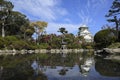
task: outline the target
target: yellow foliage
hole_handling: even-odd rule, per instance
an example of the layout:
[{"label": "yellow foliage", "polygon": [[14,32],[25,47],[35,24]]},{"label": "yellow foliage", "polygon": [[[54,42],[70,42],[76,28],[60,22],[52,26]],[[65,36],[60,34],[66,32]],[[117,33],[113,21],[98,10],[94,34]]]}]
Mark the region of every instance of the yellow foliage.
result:
[{"label": "yellow foliage", "polygon": [[47,27],[48,23],[43,21],[35,21],[37,22],[32,22],[30,25],[34,27],[37,27],[39,30],[39,32],[43,32],[43,30]]}]

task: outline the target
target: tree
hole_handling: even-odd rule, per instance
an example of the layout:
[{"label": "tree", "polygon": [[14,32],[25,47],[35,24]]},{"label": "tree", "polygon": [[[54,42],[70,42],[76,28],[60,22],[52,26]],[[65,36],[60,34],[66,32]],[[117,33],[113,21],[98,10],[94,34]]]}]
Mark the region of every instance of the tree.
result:
[{"label": "tree", "polygon": [[9,16],[14,6],[13,5],[10,1],[1,0],[0,3],[0,22],[2,29],[2,37],[5,37],[5,31],[4,28],[9,24],[6,24],[6,20]]},{"label": "tree", "polygon": [[59,31],[57,32],[62,32],[60,33],[65,34],[69,32],[63,27],[59,28]]},{"label": "tree", "polygon": [[98,48],[103,48],[108,46],[112,44],[110,43],[112,43],[116,41],[116,39],[115,34],[116,36],[115,30],[111,29],[105,29],[103,30],[102,30],[96,33],[94,37],[94,40],[96,44],[97,49]]},{"label": "tree", "polygon": [[6,21],[7,24],[9,24],[8,27],[4,28],[6,29],[6,33],[9,35],[18,35],[22,37],[25,33],[26,31],[29,27],[29,21],[24,14],[20,13],[21,12],[12,11],[9,17]]},{"label": "tree", "polygon": [[113,15],[113,19],[109,19],[106,21],[110,22],[114,22],[116,26],[116,36],[119,41],[119,30],[120,22],[120,18],[116,17],[120,14],[120,0],[114,0],[112,4],[111,9],[110,8],[108,15],[107,13],[106,17],[112,17]]},{"label": "tree", "polygon": [[21,25],[20,29],[21,35],[24,35],[22,37],[25,39],[30,39],[32,35],[34,32],[34,27],[31,26],[29,20],[26,20],[23,25]]},{"label": "tree", "polygon": [[13,11],[12,10],[8,17],[5,21],[5,28],[4,26],[5,31],[4,29],[6,35],[16,35],[20,37],[20,38],[24,38],[25,40],[26,34],[26,30],[28,33],[28,29],[31,29],[33,34],[34,30],[34,28],[33,30],[31,26],[30,28],[29,22],[30,23],[28,19],[27,19],[25,15],[19,12]]},{"label": "tree", "polygon": [[11,2],[10,2],[6,0],[2,0],[1,2],[0,0],[0,26],[1,24],[0,31],[3,33],[1,33],[3,38],[4,37],[6,36],[4,35],[17,35],[21,37],[21,38],[24,37],[25,39],[26,30],[28,32],[29,27],[30,29],[29,25],[29,21],[24,14],[21,13],[16,11],[12,11],[13,7],[14,7]]},{"label": "tree", "polygon": [[31,25],[32,26],[35,28],[35,32],[36,32],[38,36],[38,40],[39,42],[41,35],[42,37],[43,32],[46,32],[44,31],[48,24],[47,22],[42,21],[38,21],[36,22],[32,22]]},{"label": "tree", "polygon": [[69,32],[63,27],[62,27],[58,29],[60,30],[57,32],[61,32],[62,33],[61,40],[62,38],[61,43],[62,44],[61,48],[64,49],[66,44],[67,44],[65,41],[66,36],[64,35]]}]

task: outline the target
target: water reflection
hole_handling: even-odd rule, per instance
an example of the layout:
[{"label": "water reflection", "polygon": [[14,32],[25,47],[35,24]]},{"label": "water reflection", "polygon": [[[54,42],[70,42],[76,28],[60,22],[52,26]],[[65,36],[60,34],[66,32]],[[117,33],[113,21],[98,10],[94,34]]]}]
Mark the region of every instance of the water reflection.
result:
[{"label": "water reflection", "polygon": [[0,80],[2,78],[3,68],[1,65],[0,70]]},{"label": "water reflection", "polygon": [[34,71],[34,75],[37,76],[39,71],[39,66],[37,62],[38,61],[33,61],[32,65],[30,66],[32,67]]},{"label": "water reflection", "polygon": [[87,76],[87,75],[89,72],[91,67],[94,63],[94,62],[93,58],[87,58],[89,59],[85,60],[84,64],[80,65],[80,70],[81,68],[80,72],[85,76]]},{"label": "water reflection", "polygon": [[8,56],[10,57],[6,56],[0,57],[0,80],[96,80],[120,80],[120,62],[108,60],[103,59],[99,57],[94,57],[93,55],[86,53],[79,53],[73,54],[75,53],[72,53],[68,54],[38,54],[24,55]]},{"label": "water reflection", "polygon": [[2,58],[0,58],[0,67],[1,65],[0,74],[0,80],[47,80],[46,76],[44,76],[41,72],[38,76],[34,76],[34,71],[31,66],[31,57],[30,56],[32,55],[23,55],[25,56],[21,55],[10,56],[12,55],[8,56],[2,56]]},{"label": "water reflection", "polygon": [[61,70],[59,70],[59,75],[66,75],[66,72],[69,70],[65,67],[64,63],[65,63],[66,54],[62,52],[61,54],[62,58],[62,62],[63,66]]},{"label": "water reflection", "polygon": [[105,60],[101,58],[97,57],[99,59],[96,59],[95,67],[96,71],[98,71],[101,75],[105,76],[116,77],[120,77],[120,62],[118,61]]}]

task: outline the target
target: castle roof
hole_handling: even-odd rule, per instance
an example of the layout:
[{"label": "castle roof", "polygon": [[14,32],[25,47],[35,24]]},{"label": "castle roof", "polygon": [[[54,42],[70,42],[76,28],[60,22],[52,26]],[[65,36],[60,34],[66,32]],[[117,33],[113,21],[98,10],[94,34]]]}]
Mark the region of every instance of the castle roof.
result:
[{"label": "castle roof", "polygon": [[92,39],[92,37],[88,35],[85,35],[84,38],[87,39]]},{"label": "castle roof", "polygon": [[86,27],[88,26],[84,24],[82,25],[80,26],[82,27]]},{"label": "castle roof", "polygon": [[88,30],[84,30],[82,33],[90,33]]}]

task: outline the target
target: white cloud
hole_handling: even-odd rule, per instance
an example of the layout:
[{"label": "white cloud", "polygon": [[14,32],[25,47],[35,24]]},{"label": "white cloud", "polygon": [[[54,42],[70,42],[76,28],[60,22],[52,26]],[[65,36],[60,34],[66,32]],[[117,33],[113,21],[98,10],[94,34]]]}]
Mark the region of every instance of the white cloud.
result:
[{"label": "white cloud", "polygon": [[69,15],[67,10],[65,8],[61,7],[62,0],[16,0],[18,1],[14,0],[10,0],[14,5],[14,10],[16,10],[21,12],[27,15],[30,20],[34,18],[35,19],[48,20],[48,27],[46,29],[47,33],[51,33],[60,34],[60,33],[56,31],[58,31],[60,27],[65,27],[68,32],[71,33],[77,33],[78,31],[78,27],[80,27],[80,24],[76,25],[72,24],[66,24],[68,23],[69,23],[72,21],[68,18],[63,17],[66,19],[64,21],[67,23],[65,24],[61,23],[54,23],[54,19],[55,20],[60,17],[60,18],[64,16]]},{"label": "white cloud", "polygon": [[63,20],[67,23],[72,23],[72,21],[68,18],[66,18]]},{"label": "white cloud", "polygon": [[[78,13],[79,18],[80,16],[81,22],[81,23],[89,25],[92,23],[93,26],[93,23],[97,22],[94,20],[96,20],[96,16],[99,16],[101,11],[104,10],[109,3],[109,1],[107,0],[86,0],[86,3],[83,5],[81,5],[80,10]],[[87,6],[84,6],[85,5]]]},{"label": "white cloud", "polygon": [[68,14],[67,10],[66,9],[61,7],[60,4],[61,6],[61,0],[10,0],[14,5],[14,10],[20,11],[21,12],[27,15],[29,19],[30,17],[30,19],[33,18],[31,19],[35,18],[33,19],[37,18],[35,19],[49,20],[50,21],[55,20],[59,17],[57,16],[64,16]]},{"label": "white cloud", "polygon": [[73,24],[67,24],[53,23],[49,23],[47,29],[45,30],[49,33],[53,33],[60,34],[60,33],[56,31],[60,30],[58,29],[62,27],[67,28],[65,29],[69,32],[67,33],[72,33],[77,34],[78,30],[78,28],[79,28],[81,24],[75,24],[77,25]]}]

